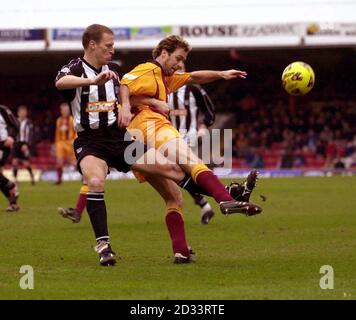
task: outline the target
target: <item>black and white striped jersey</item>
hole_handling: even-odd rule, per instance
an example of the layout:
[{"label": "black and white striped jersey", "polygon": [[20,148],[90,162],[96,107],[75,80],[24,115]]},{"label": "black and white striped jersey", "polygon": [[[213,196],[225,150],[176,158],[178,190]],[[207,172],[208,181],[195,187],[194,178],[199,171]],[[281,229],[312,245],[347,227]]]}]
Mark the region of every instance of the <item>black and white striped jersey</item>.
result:
[{"label": "black and white striped jersey", "polygon": [[[93,130],[110,126],[117,120],[118,112],[118,100],[117,96],[119,91],[119,80],[111,80],[101,86],[95,85],[85,86],[74,89],[66,90],[59,90],[70,105],[74,123],[75,130],[79,132],[86,130]],[[113,62],[103,66],[98,70],[82,58],[78,58],[70,61],[70,63],[62,67],[56,78],[56,82],[62,77],[68,75],[73,75],[78,77],[91,78],[95,78],[99,73],[108,70],[112,70],[119,74],[119,66]]]},{"label": "black and white striped jersey", "polygon": [[215,109],[211,100],[204,89],[199,85],[185,85],[177,90],[177,91],[169,95],[168,102],[171,109],[170,114],[170,118],[172,123],[178,131],[189,133],[192,132],[197,132],[199,123],[198,124],[199,113],[202,112],[204,116],[203,123],[208,127],[214,123],[215,119]]},{"label": "black and white striped jersey", "polygon": [[18,119],[18,120],[20,124],[19,128],[19,132],[17,136],[17,141],[22,142],[27,142],[25,143],[30,144],[32,143],[33,131],[33,125],[30,119],[26,118],[22,120]]},{"label": "black and white striped jersey", "polygon": [[9,108],[3,105],[0,105],[0,142],[5,141],[8,136],[14,137],[14,141],[15,139],[19,129],[19,125],[18,121]]}]

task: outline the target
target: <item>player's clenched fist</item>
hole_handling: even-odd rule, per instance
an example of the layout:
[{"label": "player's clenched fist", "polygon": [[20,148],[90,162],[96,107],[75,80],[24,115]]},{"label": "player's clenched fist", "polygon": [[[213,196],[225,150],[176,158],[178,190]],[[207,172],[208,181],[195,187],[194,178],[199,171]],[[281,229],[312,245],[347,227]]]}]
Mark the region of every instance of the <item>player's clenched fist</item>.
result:
[{"label": "player's clenched fist", "polygon": [[99,85],[103,85],[108,81],[113,79],[117,79],[118,78],[117,74],[113,71],[109,70],[105,70],[107,71],[102,72],[95,77],[94,80],[94,84]]}]

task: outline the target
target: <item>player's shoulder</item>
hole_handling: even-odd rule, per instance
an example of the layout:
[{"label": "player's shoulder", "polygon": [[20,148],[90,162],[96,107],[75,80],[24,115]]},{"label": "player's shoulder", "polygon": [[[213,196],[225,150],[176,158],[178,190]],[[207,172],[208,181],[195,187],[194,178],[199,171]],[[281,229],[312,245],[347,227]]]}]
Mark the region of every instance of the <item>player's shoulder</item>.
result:
[{"label": "player's shoulder", "polygon": [[156,68],[159,68],[159,66],[155,65],[156,64],[150,62],[146,62],[138,65],[133,69],[124,75],[122,79],[123,80],[127,79],[128,80],[134,80],[150,72]]},{"label": "player's shoulder", "polygon": [[142,63],[136,66],[132,71],[138,72],[142,74],[146,74],[145,73],[153,70],[160,67],[151,62],[145,62],[147,63]]},{"label": "player's shoulder", "polygon": [[67,63],[67,66],[71,66],[82,65],[83,62],[81,58],[76,58],[72,59],[68,62],[70,63]]},{"label": "player's shoulder", "polygon": [[62,67],[61,72],[65,72],[66,70],[71,71],[75,69],[82,68],[83,68],[83,62],[81,58],[74,58],[76,59],[71,59],[67,64]]}]

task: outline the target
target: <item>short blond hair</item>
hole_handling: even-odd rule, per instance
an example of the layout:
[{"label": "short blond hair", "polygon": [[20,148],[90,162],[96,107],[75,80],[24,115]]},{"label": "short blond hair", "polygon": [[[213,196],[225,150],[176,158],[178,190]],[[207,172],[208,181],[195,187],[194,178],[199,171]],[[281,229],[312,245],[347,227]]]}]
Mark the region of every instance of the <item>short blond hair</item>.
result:
[{"label": "short blond hair", "polygon": [[181,48],[185,50],[188,54],[191,50],[191,47],[189,43],[183,38],[181,36],[175,35],[170,35],[161,40],[157,46],[153,49],[152,53],[153,59],[155,59],[159,56],[160,56],[163,50],[166,50],[169,54],[173,53],[176,49]]},{"label": "short blond hair", "polygon": [[84,49],[87,49],[91,40],[96,41],[94,42],[99,43],[104,33],[112,34],[113,35],[114,34],[112,30],[108,27],[103,25],[97,24],[92,24],[86,28],[82,36],[82,44]]}]

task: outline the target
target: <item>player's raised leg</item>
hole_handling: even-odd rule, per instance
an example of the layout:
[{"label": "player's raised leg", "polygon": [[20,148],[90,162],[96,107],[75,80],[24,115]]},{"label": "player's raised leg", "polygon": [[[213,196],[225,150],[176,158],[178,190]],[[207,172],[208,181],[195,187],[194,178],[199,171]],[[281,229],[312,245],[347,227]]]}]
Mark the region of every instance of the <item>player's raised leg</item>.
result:
[{"label": "player's raised leg", "polygon": [[177,182],[184,180],[185,174],[180,167],[180,166],[166,158],[159,152],[155,148],[151,148],[145,152],[131,167],[132,170],[135,170],[145,174],[145,175],[149,175],[158,176],[170,179]]},{"label": "player's raised leg", "polygon": [[194,183],[202,188],[206,192],[200,192],[199,188],[195,191],[198,193],[204,193],[212,196],[219,205],[223,214],[242,213],[248,215],[254,215],[259,213],[263,210],[259,206],[245,201],[236,201],[229,193],[224,186],[213,172],[195,155],[184,140],[180,138],[176,138],[171,140],[160,147],[160,152],[164,153],[170,161],[178,163],[181,168],[188,174],[180,183],[180,186],[189,190],[194,191]]}]

